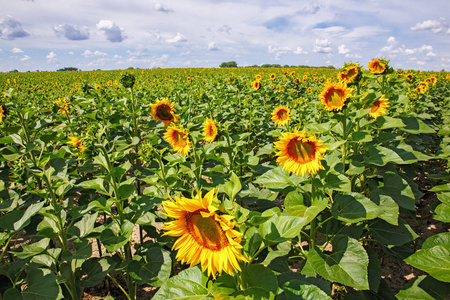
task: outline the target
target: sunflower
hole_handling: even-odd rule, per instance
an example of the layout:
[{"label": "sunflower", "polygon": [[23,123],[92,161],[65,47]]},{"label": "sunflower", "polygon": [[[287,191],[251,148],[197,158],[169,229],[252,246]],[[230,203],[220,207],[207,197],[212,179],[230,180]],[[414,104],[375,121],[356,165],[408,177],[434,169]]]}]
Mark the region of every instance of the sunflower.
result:
[{"label": "sunflower", "polygon": [[358,64],[350,63],[346,64],[345,64],[338,75],[338,79],[348,84],[357,83],[361,78],[362,69],[360,68]]},{"label": "sunflower", "polygon": [[344,107],[345,102],[350,96],[351,90],[347,88],[345,83],[334,83],[329,82],[325,86],[322,92],[319,97],[327,110],[329,111],[336,110],[340,110]]},{"label": "sunflower", "polygon": [[388,99],[385,98],[383,94],[382,97],[378,99],[370,105],[369,106],[368,108],[371,108],[371,112],[368,114],[372,117],[376,119],[376,118],[385,114],[389,105]]},{"label": "sunflower", "polygon": [[156,120],[161,121],[163,122],[165,126],[167,126],[171,123],[173,122],[174,123],[178,122],[179,116],[175,115],[176,110],[174,108],[174,104],[169,102],[168,98],[164,98],[163,100],[156,100],[156,104],[149,104],[152,109],[152,115]]},{"label": "sunflower", "polygon": [[276,155],[278,156],[277,161],[278,164],[283,165],[283,170],[294,173],[298,176],[311,173],[316,174],[319,169],[324,169],[320,161],[324,159],[322,155],[326,150],[326,149],[322,141],[318,140],[315,136],[307,137],[304,130],[299,132],[296,129],[293,133],[289,132],[282,133],[282,135],[278,141],[274,143],[276,149],[280,151]]},{"label": "sunflower", "polygon": [[258,74],[256,76],[255,74],[255,79],[256,81],[260,81],[262,78],[262,76]]},{"label": "sunflower", "polygon": [[80,145],[81,141],[79,138],[72,136],[67,137],[71,140],[66,143],[74,147],[78,147]]},{"label": "sunflower", "polygon": [[189,153],[191,145],[191,143],[188,136],[188,133],[182,129],[173,125],[169,127],[168,127],[165,133],[164,134],[164,138],[173,148],[177,153],[181,153],[184,157],[185,156]]},{"label": "sunflower", "polygon": [[278,126],[282,126],[287,125],[290,120],[290,110],[288,107],[281,105],[274,109],[274,110],[271,115],[272,115],[272,121]]},{"label": "sunflower", "polygon": [[383,74],[386,70],[386,64],[379,59],[377,58],[375,58],[370,61],[369,62],[368,67],[370,71],[374,74]]},{"label": "sunflower", "polygon": [[258,90],[260,88],[260,84],[259,81],[256,80],[251,83],[251,87],[256,90]]},{"label": "sunflower", "polygon": [[0,124],[3,120],[3,118],[7,117],[5,116],[5,112],[2,105],[0,105]]},{"label": "sunflower", "polygon": [[273,73],[271,73],[269,77],[271,80],[275,79],[276,77],[277,76]]},{"label": "sunflower", "polygon": [[416,79],[415,78],[413,74],[412,73],[408,73],[405,77],[406,77],[407,81],[411,83],[412,82]]},{"label": "sunflower", "polygon": [[218,133],[218,131],[217,127],[215,123],[212,119],[207,118],[205,122],[203,124],[203,132],[202,132],[205,137],[204,139],[205,141],[210,143],[214,141]]},{"label": "sunflower", "polygon": [[220,215],[216,213],[217,209],[212,203],[218,199],[214,195],[215,190],[213,189],[203,197],[200,193],[192,199],[181,197],[162,202],[165,215],[176,220],[164,223],[163,229],[166,231],[164,235],[179,237],[174,244],[172,249],[177,251],[176,259],[192,267],[200,263],[203,271],[207,270],[207,274],[215,279],[217,273],[221,274],[223,271],[231,275],[233,274],[233,270],[237,270],[241,271],[238,261],[250,262],[240,251],[242,247],[240,244],[242,234],[234,229],[233,216],[227,215]]}]

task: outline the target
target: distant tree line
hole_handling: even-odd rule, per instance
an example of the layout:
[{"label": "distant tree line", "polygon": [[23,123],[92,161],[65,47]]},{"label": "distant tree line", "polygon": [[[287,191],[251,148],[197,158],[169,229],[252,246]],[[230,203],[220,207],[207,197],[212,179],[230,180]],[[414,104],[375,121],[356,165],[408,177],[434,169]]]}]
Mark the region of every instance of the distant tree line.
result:
[{"label": "distant tree line", "polygon": [[77,68],[73,67],[66,67],[64,68],[56,70],[58,71],[81,71]]},{"label": "distant tree line", "polygon": [[[335,69],[335,67],[331,65],[327,66],[320,66],[320,67],[301,65],[296,66],[294,65],[285,65],[281,66],[280,64],[264,64],[260,66],[256,65],[248,66],[250,67],[257,68],[261,67],[262,68],[292,68],[296,67],[305,68],[322,68]],[[233,67],[237,67],[237,63],[235,61],[231,61],[229,62],[224,62],[220,64],[221,69],[222,68]]]}]

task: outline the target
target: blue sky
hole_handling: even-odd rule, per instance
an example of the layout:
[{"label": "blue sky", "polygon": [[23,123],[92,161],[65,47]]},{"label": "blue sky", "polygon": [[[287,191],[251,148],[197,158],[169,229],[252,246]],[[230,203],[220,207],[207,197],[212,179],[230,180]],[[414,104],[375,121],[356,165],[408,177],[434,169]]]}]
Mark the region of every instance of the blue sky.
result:
[{"label": "blue sky", "polygon": [[373,57],[383,57],[390,60],[394,68],[425,70],[450,70],[450,0],[374,0],[370,1],[344,0],[290,1],[274,0],[227,1],[221,0],[92,0],[88,1],[76,0],[0,0],[0,73],[12,70],[26,71],[45,70],[52,71],[65,67],[75,67],[83,70],[104,69],[194,67],[218,67],[223,61],[236,61],[239,66],[269,64],[323,66],[331,65],[338,67],[349,61],[358,62],[367,70],[367,62]]}]

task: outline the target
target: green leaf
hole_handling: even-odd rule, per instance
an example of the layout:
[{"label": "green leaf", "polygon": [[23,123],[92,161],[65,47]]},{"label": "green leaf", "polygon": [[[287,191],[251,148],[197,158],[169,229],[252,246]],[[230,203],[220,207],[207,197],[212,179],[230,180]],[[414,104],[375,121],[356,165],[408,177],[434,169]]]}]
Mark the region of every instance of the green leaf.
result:
[{"label": "green leaf", "polygon": [[68,167],[66,162],[65,159],[61,158],[54,158],[49,161],[49,165],[54,168],[55,171],[52,176],[55,177],[63,179],[66,177],[67,171],[67,167]]},{"label": "green leaf", "polygon": [[376,121],[379,128],[379,129],[383,129],[400,128],[405,127],[405,125],[402,121],[402,120],[398,118],[394,118],[387,116],[381,116],[376,119]]},{"label": "green leaf", "polygon": [[62,259],[68,261],[75,259],[87,259],[91,257],[92,255],[92,245],[90,241],[87,239],[83,238],[81,239],[77,239],[73,241],[73,244],[76,251],[73,253],[67,250],[62,253]]},{"label": "green leaf", "polygon": [[94,257],[87,260],[82,264],[82,271],[87,275],[80,283],[81,286],[86,287],[91,287],[96,285],[103,281],[107,274],[109,273],[116,267],[117,263],[112,257],[106,256],[102,256],[104,257],[98,258]]},{"label": "green leaf", "polygon": [[394,151],[385,147],[378,145],[375,146],[371,145],[368,148],[369,152],[369,156],[363,156],[364,161],[368,164],[372,164],[378,166],[383,166],[389,163],[398,164],[409,164],[417,161],[417,159],[414,155],[414,159],[405,160],[401,157]]},{"label": "green leaf", "polygon": [[294,279],[285,283],[282,287],[284,291],[285,299],[305,299],[330,300],[333,299],[318,287],[312,284],[302,281]]},{"label": "green leaf", "polygon": [[308,252],[307,264],[311,265],[318,274],[329,281],[333,281],[359,289],[369,289],[368,272],[369,259],[365,250],[357,240],[344,235],[338,235],[332,240],[333,252],[330,254],[326,254],[316,247]]},{"label": "green leaf", "polygon": [[326,208],[328,204],[328,200],[324,194],[320,193],[315,193],[312,198],[309,204],[304,199],[302,193],[298,191],[292,191],[286,195],[284,202],[285,208],[288,214],[292,216],[300,217],[304,217],[307,219],[306,224],[310,223],[316,216]]},{"label": "green leaf", "polygon": [[428,238],[421,249],[404,260],[413,266],[426,272],[436,279],[445,282],[450,282],[450,232],[446,232]]},{"label": "green leaf", "polygon": [[18,193],[13,190],[9,189],[5,189],[5,190],[0,191],[0,211],[7,212],[14,210],[17,206],[20,197]]},{"label": "green leaf", "polygon": [[408,210],[415,211],[415,197],[413,192],[410,186],[406,180],[397,174],[391,172],[387,172],[383,174],[384,187],[379,188],[380,194],[389,195],[399,206],[404,208]]},{"label": "green leaf", "polygon": [[16,232],[21,230],[29,224],[31,217],[38,213],[40,209],[44,206],[45,202],[39,202],[31,205],[25,210],[15,210],[8,213],[0,218],[0,228],[3,228],[7,230]]},{"label": "green leaf", "polygon": [[126,220],[123,225],[122,224],[121,233],[115,233],[109,228],[103,230],[100,236],[100,241],[109,252],[114,252],[122,247],[128,242],[133,230],[134,226],[130,221]]},{"label": "green leaf", "polygon": [[369,223],[369,231],[377,241],[384,245],[388,245],[399,246],[412,241],[418,237],[418,236],[411,228],[403,219],[399,219],[398,226],[392,225],[381,219],[377,219]]},{"label": "green leaf", "polygon": [[84,237],[91,233],[93,230],[98,216],[98,212],[93,213],[95,214],[87,215],[83,216],[83,218],[72,226],[69,229],[68,233],[75,236],[80,237]]},{"label": "green leaf", "polygon": [[235,198],[237,194],[238,194],[242,187],[241,183],[239,179],[233,171],[230,177],[230,179],[226,184],[225,183],[223,188],[225,193],[230,197],[230,200],[236,199]]},{"label": "green leaf", "polygon": [[397,293],[396,298],[400,300],[444,300],[448,299],[448,295],[450,294],[450,284],[439,281],[429,276],[423,275],[409,281],[401,290]]},{"label": "green leaf", "polygon": [[366,246],[363,248],[365,249],[367,253],[369,258],[368,273],[368,278],[370,290],[375,291],[373,292],[378,292],[379,286],[380,286],[381,278],[382,275],[380,262],[379,262],[377,253],[375,251],[372,247]]},{"label": "green leaf", "polygon": [[252,299],[274,299],[278,289],[278,283],[276,275],[268,268],[260,264],[252,264],[245,268],[242,273],[241,278],[245,287],[243,291],[236,293],[238,295],[243,295]]},{"label": "green leaf", "polygon": [[139,273],[140,277],[145,279],[147,283],[153,286],[159,287],[163,285],[163,283],[169,279],[171,271],[172,261],[170,256],[170,252],[162,249],[158,247],[152,247],[146,252],[147,264],[143,265]]},{"label": "green leaf", "polygon": [[415,117],[404,117],[402,120],[406,127],[401,128],[401,130],[414,134],[427,133],[435,133],[435,130],[434,130],[423,122],[423,121]]},{"label": "green leaf", "polygon": [[450,183],[446,183],[448,184],[439,185],[435,186],[429,190],[432,192],[440,193],[445,192],[450,192]]},{"label": "green leaf", "polygon": [[16,288],[8,288],[3,295],[3,299],[6,300],[23,300],[23,297],[21,291],[20,291]]},{"label": "green leaf", "polygon": [[378,217],[393,225],[398,225],[398,221],[399,207],[397,203],[391,197],[387,195],[381,194],[379,189],[375,189],[370,192],[370,200],[378,205],[380,211]]},{"label": "green leaf", "polygon": [[48,238],[44,238],[37,242],[32,244],[24,244],[19,248],[23,251],[9,251],[14,254],[18,257],[18,258],[23,259],[29,258],[39,254],[45,251],[50,243],[50,239]]},{"label": "green leaf", "polygon": [[261,184],[270,189],[273,189],[280,190],[292,185],[291,181],[289,178],[289,173],[285,171],[283,171],[281,166],[276,168],[275,168],[268,171],[259,177],[254,181],[254,183]]},{"label": "green leaf", "polygon": [[167,280],[163,284],[157,292],[152,299],[155,300],[186,299],[198,300],[209,299],[213,300],[214,298],[210,290],[206,286],[206,282],[208,281],[208,277],[203,274],[199,266],[191,268],[182,271],[177,275]]},{"label": "green leaf", "polygon": [[101,193],[106,195],[110,195],[109,191],[105,188],[104,184],[105,180],[101,178],[96,178],[96,179],[84,181],[79,183],[77,186],[87,189],[92,189],[96,190]]},{"label": "green leaf", "polygon": [[23,299],[26,300],[36,299],[43,300],[49,300],[62,299],[63,297],[62,292],[58,283],[56,275],[49,270],[37,269],[33,269],[27,274],[28,280],[28,286],[22,293]]},{"label": "green leaf", "polygon": [[265,241],[269,243],[280,243],[287,240],[291,239],[297,236],[300,232],[303,226],[307,224],[307,219],[303,217],[287,216],[275,216],[268,221],[259,226],[258,230],[260,234]]},{"label": "green leaf", "polygon": [[353,132],[352,135],[351,141],[354,142],[362,143],[363,142],[371,142],[373,138],[372,137],[368,131],[356,131],[358,132]]},{"label": "green leaf", "polygon": [[120,198],[123,199],[127,199],[131,196],[135,194],[136,190],[134,186],[130,184],[122,184],[119,186],[118,193]]},{"label": "green leaf", "polygon": [[361,194],[352,192],[354,193],[341,193],[336,195],[331,211],[332,215],[337,219],[345,222],[352,223],[356,223],[360,221],[372,219],[376,218],[380,214],[380,210],[378,206],[368,198]]}]

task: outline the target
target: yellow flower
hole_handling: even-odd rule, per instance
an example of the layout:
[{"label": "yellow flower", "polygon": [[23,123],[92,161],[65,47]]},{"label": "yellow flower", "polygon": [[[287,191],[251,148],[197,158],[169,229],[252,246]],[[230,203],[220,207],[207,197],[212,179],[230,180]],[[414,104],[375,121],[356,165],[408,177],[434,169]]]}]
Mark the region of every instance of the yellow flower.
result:
[{"label": "yellow flower", "polygon": [[334,83],[328,82],[325,86],[322,92],[319,97],[327,110],[329,111],[336,110],[340,110],[344,107],[345,102],[350,96],[351,90],[347,88],[345,84],[341,83]]},{"label": "yellow flower", "polygon": [[4,120],[2,119],[6,117],[4,113],[6,112],[3,110],[3,106],[1,104],[0,106],[0,123]]},{"label": "yellow flower", "polygon": [[215,139],[218,133],[218,131],[217,127],[215,123],[212,119],[207,118],[205,122],[203,124],[203,132],[202,132],[205,137],[204,140],[207,142],[213,142]]},{"label": "yellow flower", "polygon": [[80,142],[79,146],[78,144],[78,150],[81,152],[83,152],[88,148],[86,147],[84,142]]},{"label": "yellow flower", "polygon": [[277,76],[273,73],[271,73],[269,77],[271,80],[275,79],[276,77]]},{"label": "yellow flower", "polygon": [[257,74],[256,76],[255,74],[255,79],[256,81],[260,81],[262,77],[261,75]]},{"label": "yellow flower", "polygon": [[376,58],[375,58],[370,61],[369,62],[368,67],[371,72],[375,74],[380,74],[384,73],[386,69],[386,65],[378,59]]},{"label": "yellow flower", "polygon": [[276,149],[280,151],[275,154],[278,156],[277,161],[278,164],[283,165],[283,170],[294,173],[298,176],[311,173],[315,175],[319,169],[324,169],[320,161],[324,159],[322,155],[326,150],[326,149],[322,141],[318,140],[315,136],[307,137],[304,130],[299,132],[296,129],[293,133],[289,132],[283,133],[279,140],[274,143]]},{"label": "yellow flower", "polygon": [[163,100],[156,100],[156,104],[149,104],[152,109],[152,115],[156,120],[161,121],[167,126],[171,123],[173,122],[174,123],[178,122],[179,116],[175,115],[176,110],[174,108],[174,104],[169,102],[168,98],[164,98]]},{"label": "yellow flower", "polygon": [[184,157],[185,156],[189,153],[191,145],[188,135],[189,134],[182,129],[175,127],[177,126],[171,125],[173,126],[168,127],[165,133],[164,134],[164,138],[173,148],[177,153],[181,153]]},{"label": "yellow flower", "polygon": [[260,84],[259,81],[256,80],[251,83],[251,87],[256,90],[258,90],[260,88]]},{"label": "yellow flower", "polygon": [[272,121],[278,126],[282,126],[287,125],[290,120],[290,110],[288,107],[281,105],[274,109],[274,110],[271,115],[272,115]]},{"label": "yellow flower", "polygon": [[358,76],[359,72],[357,66],[353,65],[349,67],[344,71],[338,74],[338,76],[339,80],[344,82],[348,84],[352,83],[354,79]]},{"label": "yellow flower", "polygon": [[67,137],[71,140],[66,143],[74,147],[78,147],[80,145],[81,141],[79,138],[72,136]]},{"label": "yellow flower", "polygon": [[383,94],[382,97],[378,99],[367,108],[371,108],[371,112],[368,114],[372,117],[376,119],[376,118],[385,114],[389,105],[388,99],[385,98]]},{"label": "yellow flower", "polygon": [[213,206],[213,200],[217,199],[214,195],[215,190],[213,189],[203,197],[200,193],[192,199],[181,197],[162,202],[165,215],[176,220],[164,223],[163,229],[166,231],[164,235],[179,237],[174,244],[172,249],[177,251],[176,259],[191,267],[200,264],[203,272],[207,270],[207,274],[215,279],[217,273],[221,274],[225,272],[232,275],[234,270],[241,271],[238,261],[250,262],[239,250],[243,247],[240,245],[242,234],[234,229],[234,224],[231,220],[235,217],[228,215],[220,215],[216,213],[217,208]]}]

